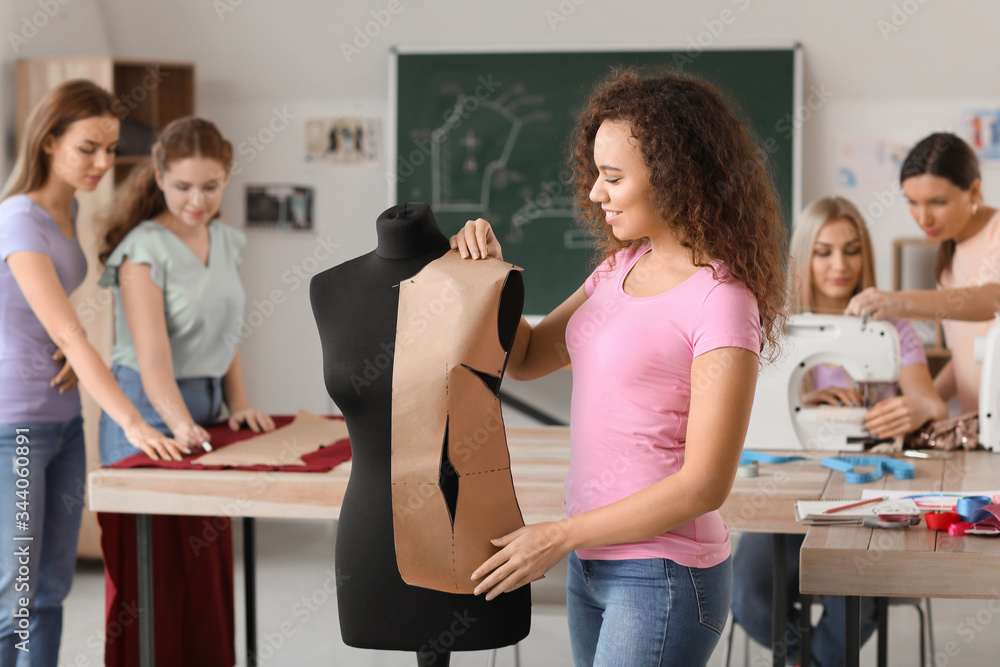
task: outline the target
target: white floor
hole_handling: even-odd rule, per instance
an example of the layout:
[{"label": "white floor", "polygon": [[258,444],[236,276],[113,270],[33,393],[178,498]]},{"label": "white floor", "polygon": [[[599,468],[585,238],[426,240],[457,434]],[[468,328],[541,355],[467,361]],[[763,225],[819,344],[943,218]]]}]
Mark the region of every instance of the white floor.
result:
[{"label": "white floor", "polygon": [[[341,644],[335,598],[325,593],[324,583],[332,576],[335,526],[332,522],[258,520],[258,632],[260,667],[302,667],[342,665],[353,667],[402,667],[416,664],[412,654],[354,649]],[[940,667],[1000,666],[1000,617],[1000,582],[984,581],[984,589],[997,586],[993,600],[934,600],[933,613],[936,654],[930,664]],[[66,605],[60,667],[95,667],[102,664],[103,619],[103,573],[98,562],[82,562]],[[520,645],[521,666],[571,667],[562,589],[566,569],[559,568],[534,587],[535,609],[530,636]],[[917,622],[913,609],[903,607],[890,609],[890,665],[918,665]],[[487,653],[456,653],[450,663],[456,667],[488,665]],[[770,666],[770,653],[752,643],[747,663],[753,667]],[[744,665],[744,635],[739,628],[735,634],[733,666]],[[244,645],[242,622],[242,590],[237,598],[237,645],[241,652]],[[512,667],[515,663],[512,647],[498,651],[497,667]],[[875,639],[862,650],[862,665],[875,665]],[[725,633],[709,665],[723,666]],[[237,561],[237,587],[241,587],[242,571]]]}]

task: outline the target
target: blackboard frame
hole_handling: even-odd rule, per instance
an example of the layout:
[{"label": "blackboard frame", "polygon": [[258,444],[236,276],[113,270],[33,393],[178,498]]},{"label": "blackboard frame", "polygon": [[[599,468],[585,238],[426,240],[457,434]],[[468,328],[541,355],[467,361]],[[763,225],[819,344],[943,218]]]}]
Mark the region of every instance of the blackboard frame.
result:
[{"label": "blackboard frame", "polygon": [[[432,197],[415,197],[405,191],[401,197],[398,186],[401,180],[399,144],[400,100],[400,61],[415,56],[438,56],[450,59],[456,64],[474,57],[486,56],[493,58],[539,54],[539,58],[572,54],[598,55],[607,54],[668,55],[679,54],[679,64],[684,65],[686,54],[688,62],[706,53],[738,58],[741,53],[751,51],[783,51],[791,60],[791,81],[785,84],[791,92],[787,115],[792,121],[785,124],[790,134],[790,164],[787,182],[778,184],[788,190],[783,201],[789,227],[793,218],[802,208],[802,128],[801,115],[805,110],[803,103],[803,51],[800,43],[778,43],[730,44],[723,48],[710,47],[693,49],[691,44],[669,43],[650,45],[603,45],[598,47],[578,45],[433,46],[429,45],[397,46],[391,48],[389,62],[388,121],[386,131],[386,159],[385,180],[388,187],[388,206],[398,203],[400,198],[408,200],[420,199],[433,205]],[[544,314],[570,294],[570,290],[554,301],[554,295],[545,294],[544,307],[537,307],[540,300],[532,300],[530,267],[526,267],[526,313]],[[447,225],[442,225],[446,234],[454,231]],[[507,260],[517,262],[517,257],[507,256]],[[763,141],[764,135],[758,126],[758,131]],[[441,220],[441,211],[436,207],[436,212]],[[412,101],[414,96],[410,94],[407,101]],[[477,217],[471,212],[468,217]]]}]

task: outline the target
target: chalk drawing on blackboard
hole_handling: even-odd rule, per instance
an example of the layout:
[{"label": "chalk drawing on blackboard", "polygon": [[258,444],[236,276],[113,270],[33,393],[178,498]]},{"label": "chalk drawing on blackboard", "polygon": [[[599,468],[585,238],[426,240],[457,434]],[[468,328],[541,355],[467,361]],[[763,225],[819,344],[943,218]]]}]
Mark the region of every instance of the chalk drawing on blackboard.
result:
[{"label": "chalk drawing on blackboard", "polygon": [[[541,218],[567,218],[571,220],[576,220],[580,218],[579,206],[575,197],[566,193],[566,188],[563,183],[558,180],[550,180],[542,183],[536,195],[532,186],[524,187],[521,193],[525,203],[511,215],[511,224],[506,236],[506,241],[521,241],[524,237],[524,228],[531,223]],[[565,247],[571,247],[567,240]]]},{"label": "chalk drawing on blackboard", "polygon": [[490,203],[495,190],[504,190],[524,181],[524,175],[509,167],[511,156],[515,150],[521,130],[526,124],[549,119],[550,112],[534,108],[545,103],[544,95],[527,95],[523,85],[515,85],[494,99],[478,95],[468,95],[458,83],[448,83],[441,86],[442,92],[454,94],[455,100],[440,126],[429,131],[430,137],[440,137],[431,145],[431,205],[437,212],[461,212],[486,217],[491,215]]},{"label": "chalk drawing on blackboard", "polygon": [[572,229],[564,232],[563,241],[565,248],[572,250],[576,249],[585,250],[590,250],[596,246],[596,241],[589,231],[582,229]]}]

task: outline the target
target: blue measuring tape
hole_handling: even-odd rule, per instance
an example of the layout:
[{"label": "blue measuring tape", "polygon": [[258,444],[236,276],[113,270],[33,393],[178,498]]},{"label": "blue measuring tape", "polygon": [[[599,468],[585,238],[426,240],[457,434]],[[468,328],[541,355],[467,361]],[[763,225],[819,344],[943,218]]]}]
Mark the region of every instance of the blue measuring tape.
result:
[{"label": "blue measuring tape", "polygon": [[988,505],[992,504],[992,498],[985,496],[968,496],[959,499],[956,504],[956,512],[962,517],[963,521],[974,523],[988,519],[991,515],[987,512],[979,512],[980,509]]},{"label": "blue measuring tape", "polygon": [[755,462],[770,464],[779,464],[802,460],[805,460],[805,457],[797,456],[782,456],[763,453],[750,450],[744,450],[741,455],[739,465],[743,465]]},{"label": "blue measuring tape", "polygon": [[[912,479],[915,475],[915,469],[913,465],[906,462],[878,457],[827,457],[822,459],[821,466],[844,472],[848,483],[866,483],[878,480],[885,474],[892,473],[896,479]],[[855,466],[873,466],[875,470],[865,473],[854,472]]]}]

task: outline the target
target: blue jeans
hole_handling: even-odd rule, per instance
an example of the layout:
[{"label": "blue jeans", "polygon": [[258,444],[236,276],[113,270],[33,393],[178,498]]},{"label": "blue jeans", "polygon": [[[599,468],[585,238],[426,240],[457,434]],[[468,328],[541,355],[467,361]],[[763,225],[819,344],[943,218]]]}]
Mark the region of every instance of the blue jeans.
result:
[{"label": "blue jeans", "polygon": [[[761,533],[743,533],[740,538],[734,559],[734,585],[732,607],[734,618],[755,641],[769,648],[772,642],[772,585],[773,577],[774,535]],[[845,660],[846,597],[825,595],[821,597],[824,612],[812,632],[810,652],[812,664],[818,667],[841,667]],[[798,610],[792,604],[799,599],[799,554],[805,535],[786,535],[787,622],[784,633],[788,660],[793,663],[799,660]],[[873,634],[877,626],[875,599],[862,597],[860,603],[860,637],[862,644]]]},{"label": "blue jeans", "polygon": [[570,553],[568,565],[567,601],[570,636],[575,666],[605,667],[651,667],[662,666],[693,667],[707,663],[717,643],[728,616],[732,579],[731,559],[711,568],[685,567],[667,559],[601,560],[582,560],[574,553]]},{"label": "blue jeans", "polygon": [[[177,381],[182,397],[195,423],[203,426],[211,424],[217,421],[221,412],[222,398],[221,380],[216,378],[179,379]],[[143,388],[139,373],[132,369],[115,364],[112,368],[112,373],[125,394],[131,400],[147,423],[168,436],[172,435],[169,429],[151,404]],[[141,451],[129,443],[122,428],[104,412],[102,412],[99,431],[99,445],[101,466],[107,466]]]},{"label": "blue jeans", "polygon": [[[0,424],[0,578],[0,667],[56,667],[62,626],[63,602],[70,589],[75,567],[86,471],[82,416],[65,422]],[[16,648],[26,638],[28,653]],[[18,469],[27,470],[26,478],[16,474]],[[19,443],[17,429],[24,436]]]}]

